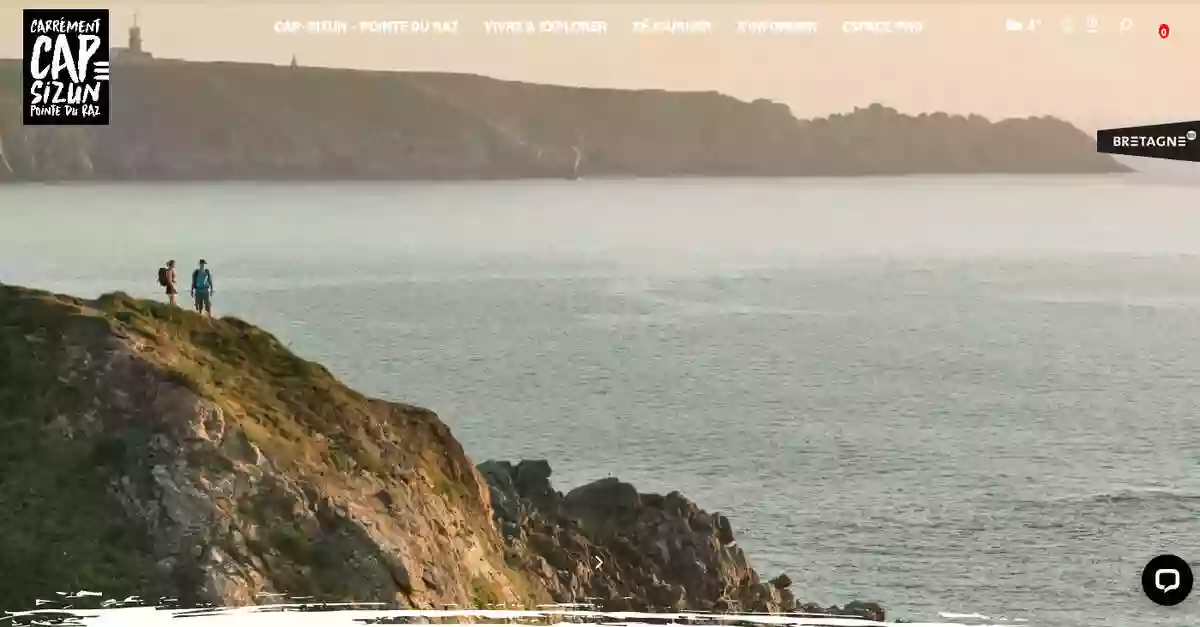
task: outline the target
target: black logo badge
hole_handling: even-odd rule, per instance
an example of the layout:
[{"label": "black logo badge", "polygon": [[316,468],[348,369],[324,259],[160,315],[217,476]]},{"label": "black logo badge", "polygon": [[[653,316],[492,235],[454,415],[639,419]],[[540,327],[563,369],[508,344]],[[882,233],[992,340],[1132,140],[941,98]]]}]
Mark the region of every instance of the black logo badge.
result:
[{"label": "black logo badge", "polygon": [[108,125],[110,116],[109,103],[109,11],[105,9],[24,9],[23,14],[24,72],[23,121],[25,125]]},{"label": "black logo badge", "polygon": [[1193,585],[1193,574],[1188,564],[1180,558],[1173,555],[1166,554],[1155,557],[1145,567],[1142,574],[1142,585],[1144,593],[1156,604],[1164,606],[1173,606],[1185,600],[1190,593]]},{"label": "black logo badge", "polygon": [[1101,130],[1097,134],[1097,151],[1103,153],[1152,158],[1196,162],[1200,162],[1200,120],[1196,121]]}]

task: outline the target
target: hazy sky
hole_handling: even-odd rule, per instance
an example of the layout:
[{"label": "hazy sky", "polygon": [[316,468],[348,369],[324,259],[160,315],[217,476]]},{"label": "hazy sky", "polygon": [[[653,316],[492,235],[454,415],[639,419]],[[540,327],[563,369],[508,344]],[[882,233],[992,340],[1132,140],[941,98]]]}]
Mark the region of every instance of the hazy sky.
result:
[{"label": "hazy sky", "polygon": [[[286,64],[295,53],[301,64],[393,70],[429,70],[478,73],[506,79],[574,85],[720,91],[745,99],[764,97],[784,102],[799,116],[823,115],[878,101],[908,112],[941,110],[998,117],[1055,114],[1089,127],[1200,119],[1200,4],[1080,4],[1033,5],[680,3],[652,5],[623,4],[385,3],[368,4],[229,2],[192,3],[160,2],[48,3],[57,6],[107,6],[113,10],[114,45],[123,45],[134,11],[138,11],[146,47],[157,56],[201,60],[236,60]],[[458,20],[455,34],[279,34],[277,21],[342,20],[355,26],[362,20]],[[607,34],[487,34],[487,20],[606,20]],[[746,35],[736,32],[739,20],[817,21],[817,34]],[[712,34],[632,34],[632,22],[643,19],[709,21]],[[0,57],[20,56],[20,11],[13,0],[0,0]],[[921,22],[920,34],[845,34],[844,20]],[[1022,32],[1006,31],[1006,19],[1021,20]],[[1086,33],[1088,15],[1098,18],[1098,33]],[[1160,23],[1171,25],[1167,40],[1157,34]],[[1063,32],[1063,21],[1070,19],[1074,33]],[[1030,20],[1042,21],[1028,33]]]}]

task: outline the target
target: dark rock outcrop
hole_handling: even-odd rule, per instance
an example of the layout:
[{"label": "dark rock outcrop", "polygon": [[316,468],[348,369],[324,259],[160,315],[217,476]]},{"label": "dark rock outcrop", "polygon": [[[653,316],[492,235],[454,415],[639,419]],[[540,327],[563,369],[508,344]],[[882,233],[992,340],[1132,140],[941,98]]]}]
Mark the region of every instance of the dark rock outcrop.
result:
[{"label": "dark rock outcrop", "polygon": [[785,574],[763,582],[736,544],[730,520],[720,514],[707,512],[676,491],[665,495],[641,493],[633,486],[613,478],[599,480],[562,494],[552,488],[548,463],[540,459],[518,462],[488,461],[477,467],[490,487],[495,519],[509,547],[510,564],[538,577],[559,603],[591,603],[606,610],[755,612],[848,615],[883,621],[885,611],[875,603],[853,603],[841,608],[799,602],[790,590],[792,579]]},{"label": "dark rock outcrop", "polygon": [[105,180],[352,180],[505,179],[538,177],[829,176],[974,173],[1084,173],[1129,171],[1109,155],[1096,154],[1093,138],[1065,121],[1047,117],[990,121],[981,117],[938,113],[909,116],[878,104],[825,118],[799,121],[785,105],[761,99],[748,103],[720,93],[578,88],[503,81],[475,75],[282,67],[258,64],[161,61],[113,68],[112,124],[104,127],[24,127],[20,118],[22,67],[17,60],[0,60],[0,181]]}]

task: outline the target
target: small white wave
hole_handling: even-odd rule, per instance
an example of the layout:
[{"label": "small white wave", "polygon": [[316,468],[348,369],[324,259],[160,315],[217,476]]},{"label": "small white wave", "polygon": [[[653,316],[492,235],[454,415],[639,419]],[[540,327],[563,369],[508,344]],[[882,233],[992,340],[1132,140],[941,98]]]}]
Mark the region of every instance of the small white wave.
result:
[{"label": "small white wave", "polygon": [[1140,297],[1114,294],[1029,294],[1015,297],[1014,300],[1042,303],[1050,305],[1089,305],[1098,306],[1169,310],[1195,310],[1200,309],[1200,296],[1144,296]]},{"label": "small white wave", "polygon": [[730,316],[761,316],[810,317],[833,315],[827,312],[807,309],[758,306],[736,303],[727,304],[661,300],[655,302],[661,309],[652,312],[616,314],[612,313],[598,314],[584,314],[580,316],[582,323],[587,325],[609,327],[632,325],[644,325],[698,318],[716,318]]}]

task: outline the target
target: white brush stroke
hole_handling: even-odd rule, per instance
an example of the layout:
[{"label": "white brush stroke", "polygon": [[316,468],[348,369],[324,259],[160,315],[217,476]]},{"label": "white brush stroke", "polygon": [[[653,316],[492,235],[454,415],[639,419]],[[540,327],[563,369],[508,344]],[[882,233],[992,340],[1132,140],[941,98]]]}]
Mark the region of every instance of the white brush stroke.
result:
[{"label": "white brush stroke", "polygon": [[[478,622],[474,625],[511,625],[513,621],[525,620],[555,627],[594,625],[608,627],[661,627],[662,624],[642,622],[637,619],[710,624],[751,623],[770,625],[837,627],[1006,627],[1002,625],[949,623],[945,622],[903,623],[880,622],[844,616],[687,613],[605,612],[565,609],[574,605],[564,604],[564,609],[522,610],[494,609],[448,610],[362,609],[383,604],[357,603],[323,604],[278,604],[225,608],[166,609],[151,606],[143,606],[102,609],[36,609],[0,617],[0,627],[19,618],[22,624],[91,627],[179,627],[178,621],[185,620],[186,627],[361,627],[369,621],[391,620],[401,624],[415,618],[440,619],[467,617],[503,622]],[[95,593],[77,593],[67,598],[95,597]],[[979,615],[957,614],[953,616],[986,618]],[[575,619],[567,623],[561,619]]]}]

